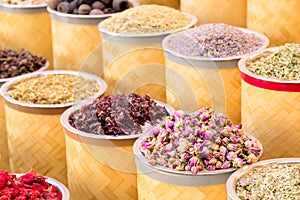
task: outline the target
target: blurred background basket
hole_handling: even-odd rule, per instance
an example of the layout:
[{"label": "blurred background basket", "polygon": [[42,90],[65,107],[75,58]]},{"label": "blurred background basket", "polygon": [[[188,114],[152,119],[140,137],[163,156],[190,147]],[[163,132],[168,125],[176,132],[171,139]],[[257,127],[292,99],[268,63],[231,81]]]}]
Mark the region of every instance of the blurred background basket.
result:
[{"label": "blurred background basket", "polygon": [[223,23],[241,27],[246,27],[247,17],[247,0],[237,0],[239,1],[233,0],[181,0],[180,3],[181,11],[189,13],[195,15],[198,19],[197,25],[209,23]]},{"label": "blurred background basket", "polygon": [[0,20],[1,18],[0,34],[1,38],[0,43],[0,47],[9,49],[18,50],[22,48],[26,49],[32,53],[46,58],[49,62],[49,69],[53,69],[52,41],[52,36],[50,19],[50,15],[46,9],[47,4],[34,5],[28,6],[22,5],[18,5],[4,4],[0,3]]},{"label": "blurred background basket", "polygon": [[288,42],[300,43],[300,28],[298,25],[299,20],[299,16],[298,12],[300,8],[300,1],[294,0],[287,1],[275,0],[271,1],[265,0],[248,0],[247,7],[247,28],[260,32],[266,35],[270,40],[270,46],[278,46]]}]

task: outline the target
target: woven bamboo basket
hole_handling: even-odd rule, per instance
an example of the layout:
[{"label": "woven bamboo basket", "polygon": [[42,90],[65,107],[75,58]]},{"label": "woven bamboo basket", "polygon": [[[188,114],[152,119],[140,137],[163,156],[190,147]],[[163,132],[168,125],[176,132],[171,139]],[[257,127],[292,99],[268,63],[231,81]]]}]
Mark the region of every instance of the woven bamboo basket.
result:
[{"label": "woven bamboo basket", "polygon": [[[241,87],[240,82],[241,80],[239,75],[238,62],[241,56],[222,58],[216,58],[212,59],[203,57],[191,57],[178,54],[168,47],[168,40],[175,35],[169,35],[163,41],[163,47],[165,52],[166,62],[166,85],[167,89],[166,94],[167,103],[176,109],[192,111],[200,107],[213,107],[216,111],[226,113],[235,124],[240,123],[241,119],[241,98],[240,93]],[[264,44],[258,51],[268,46],[268,40],[264,35],[245,29],[241,28],[242,31],[255,34],[264,40]]]},{"label": "woven bamboo basket", "polygon": [[[104,70],[102,78],[107,82],[109,86],[107,92],[108,95],[118,93],[124,93],[135,92],[141,95],[149,94],[153,98],[165,102],[166,98],[165,77],[165,59],[161,44],[163,38],[174,31],[161,33],[145,34],[122,34],[111,32],[102,27],[100,22],[99,27],[99,31],[101,32],[103,56],[103,64]],[[196,19],[194,16],[186,14],[191,18],[191,23],[185,27],[184,27],[175,31],[178,31],[186,29],[192,26],[196,23]]]},{"label": "woven bamboo basket", "polygon": [[[120,136],[116,137],[112,136],[96,135],[80,131],[72,127],[68,121],[69,117],[74,111],[79,109],[82,105],[78,105],[78,106],[70,108],[63,113],[61,117],[61,124],[63,125],[66,136],[66,150],[68,170],[68,178],[69,188],[72,199],[76,200],[87,199],[93,200],[96,199],[120,199],[137,200],[137,184],[136,169],[132,147],[134,142],[142,134],[127,136]],[[171,112],[171,108],[167,107],[166,108]]]},{"label": "woven bamboo basket", "polygon": [[273,1],[263,0],[248,0],[247,11],[247,27],[254,30],[264,33],[270,40],[270,46],[278,46],[288,42],[292,43],[300,43],[300,27],[297,25],[299,20],[298,11],[300,8],[300,2],[296,0],[285,1],[277,0]]},{"label": "woven bamboo basket", "polygon": [[100,91],[92,97],[100,96],[105,91],[105,83],[99,78],[90,74],[74,72],[75,71],[52,70],[54,71],[37,72],[30,74],[20,76],[4,84],[1,88],[1,93],[5,102],[5,113],[7,129],[7,134],[9,150],[10,167],[13,172],[24,172],[31,168],[35,169],[38,173],[55,178],[65,184],[67,184],[67,170],[65,146],[65,138],[63,133],[63,129],[60,124],[60,117],[63,112],[74,103],[60,104],[31,104],[18,101],[12,98],[7,94],[7,90],[12,83],[23,79],[21,78],[50,74],[71,74],[85,77],[97,81],[101,87]]},{"label": "woven bamboo basket", "polygon": [[46,9],[46,4],[27,6],[14,5],[6,4],[0,4],[0,20],[1,18],[0,34],[1,38],[0,43],[0,47],[3,48],[18,50],[22,48],[32,53],[46,58],[49,62],[49,69],[53,69],[53,61],[51,36],[51,31],[50,16]]},{"label": "woven bamboo basket", "polygon": [[[6,121],[5,116],[4,101],[1,95],[0,97],[0,147],[1,145],[0,152],[0,169],[4,169],[8,171],[10,171],[9,160],[9,156],[7,138]],[[11,78],[6,78],[4,79],[0,79],[0,88],[3,84],[4,83],[9,81],[13,79]],[[43,71],[47,69],[49,65],[49,62],[47,62],[43,67],[38,70],[39,71]]]},{"label": "woven bamboo basket", "polygon": [[97,75],[101,75],[102,71],[102,56],[101,47],[99,47],[101,43],[101,38],[99,37],[99,33],[97,29],[97,24],[103,19],[110,15],[96,16],[87,16],[68,14],[62,13],[49,8],[47,8],[51,15],[52,37],[54,68],[55,69],[63,69],[86,72]]},{"label": "woven bamboo basket", "polygon": [[246,27],[247,17],[247,0],[208,0],[210,1],[204,0],[181,0],[180,5],[181,11],[193,14],[199,19],[197,25],[208,23],[223,23],[230,24],[236,26],[242,27]]},{"label": "woven bamboo basket", "polygon": [[298,146],[300,139],[300,124],[298,123],[300,119],[300,107],[299,103],[300,95],[300,81],[282,81],[255,75],[248,71],[245,64],[248,60],[258,56],[263,56],[277,49],[275,48],[268,48],[263,53],[246,57],[240,60],[239,67],[241,71],[242,81],[241,93],[242,95],[242,105],[241,109],[242,113],[242,122],[246,132],[250,132],[264,145],[264,154],[262,159],[290,157],[300,157],[300,150]]},{"label": "woven bamboo basket", "polygon": [[4,102],[2,97],[0,97],[0,147],[1,145],[0,152],[0,169],[4,169],[8,171],[10,170],[9,159],[8,147],[7,138],[6,124],[5,117],[4,106]]},{"label": "woven bamboo basket", "polygon": [[180,0],[166,0],[162,1],[158,0],[135,0],[135,3],[136,1],[139,5],[148,4],[153,4],[162,5],[170,7],[177,9],[180,9]]},{"label": "woven bamboo basket", "polygon": [[[236,169],[231,168],[223,170],[210,171],[204,171],[195,175],[189,172],[175,171],[168,168],[150,165],[139,149],[142,138],[139,138],[134,144],[133,148],[135,156],[135,160],[137,167],[138,172],[137,176],[138,194],[138,199],[144,200],[153,199],[159,199],[163,200],[174,199],[187,199],[194,198],[202,200],[227,199],[226,186],[225,184],[227,179]],[[251,136],[251,137],[257,141],[256,139]],[[261,147],[259,141],[258,143]]]}]

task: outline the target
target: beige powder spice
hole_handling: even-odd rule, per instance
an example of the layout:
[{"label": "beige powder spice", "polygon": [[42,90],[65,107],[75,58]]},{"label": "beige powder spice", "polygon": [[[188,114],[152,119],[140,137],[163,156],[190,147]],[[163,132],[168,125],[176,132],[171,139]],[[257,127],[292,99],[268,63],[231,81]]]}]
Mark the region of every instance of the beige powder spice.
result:
[{"label": "beige powder spice", "polygon": [[47,2],[47,0],[0,0],[0,3],[12,4],[17,5],[31,5],[46,4]]},{"label": "beige powder spice", "polygon": [[81,77],[73,75],[65,74],[49,74],[33,77],[25,78],[9,86],[8,91],[7,91],[10,96],[18,101],[35,104],[60,104],[69,103],[82,100],[88,97],[93,95],[99,91],[100,87],[96,81]]},{"label": "beige powder spice", "polygon": [[126,10],[122,12],[114,14],[112,17],[107,19],[102,22],[102,26],[109,31],[117,33],[129,33],[133,34],[154,33],[164,32],[178,29],[186,26],[191,23],[191,19],[184,14],[177,10],[166,6],[152,5],[144,5]]}]

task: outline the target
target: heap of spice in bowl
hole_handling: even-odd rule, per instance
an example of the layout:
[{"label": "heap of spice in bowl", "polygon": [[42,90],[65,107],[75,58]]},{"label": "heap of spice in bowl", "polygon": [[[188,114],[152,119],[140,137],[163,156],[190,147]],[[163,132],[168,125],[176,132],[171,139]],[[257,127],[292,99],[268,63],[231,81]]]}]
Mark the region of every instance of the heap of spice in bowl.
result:
[{"label": "heap of spice in bowl", "polygon": [[54,200],[69,200],[69,193],[66,187],[61,183],[55,180],[36,173],[33,169],[24,174],[18,174],[10,173],[4,170],[0,170],[0,199],[6,200],[13,199],[23,200],[27,199]]},{"label": "heap of spice in bowl", "polygon": [[168,117],[154,125],[146,125],[143,132],[148,135],[140,141],[140,150],[149,163],[154,166],[160,166],[167,170],[174,170],[178,172],[182,171],[189,172],[193,174],[201,173],[203,171],[212,171],[232,168],[233,169],[257,162],[262,153],[262,148],[259,142],[251,136],[244,133],[241,124],[235,126],[225,114],[215,112],[212,108],[200,108],[194,112],[188,113],[181,110],[175,111],[173,115]]},{"label": "heap of spice in bowl", "polygon": [[152,5],[143,5],[134,8],[126,10],[103,21],[99,26],[101,29],[101,31],[109,31],[110,33],[123,34],[157,34],[176,30],[180,29],[185,28],[190,24],[194,24],[195,19],[191,19],[191,16],[174,9],[166,6]]},{"label": "heap of spice in bowl", "polygon": [[47,67],[48,64],[46,59],[43,57],[38,56],[31,53],[30,52],[23,49],[19,50],[5,49],[1,49],[0,52],[0,79],[5,80],[9,80],[7,79],[12,78],[20,75],[29,73],[41,70]]},{"label": "heap of spice in bowl", "polygon": [[251,53],[256,51],[268,45],[268,39],[263,35],[253,31],[221,23],[217,23],[213,24],[204,24],[170,36],[169,37],[165,46],[166,46],[168,50],[176,53],[182,56],[195,57],[218,58],[222,58],[235,57]]},{"label": "heap of spice in bowl", "polygon": [[[31,74],[27,76],[21,76],[20,79],[14,81],[9,84],[6,91],[7,95],[15,100],[25,103],[30,104],[36,104],[59,105],[71,104],[75,102],[90,98],[96,95],[105,88],[106,85],[100,84],[100,79],[98,80],[93,76],[89,74],[85,74],[85,76],[81,76],[80,74],[74,71],[54,70],[52,71],[46,71],[41,73],[37,73]],[[82,75],[85,73],[81,73]]]},{"label": "heap of spice in bowl", "polygon": [[146,122],[154,124],[165,116],[169,115],[169,110],[163,105],[151,99],[149,95],[141,96],[132,92],[131,94],[119,94],[106,96],[97,98],[90,104],[84,105],[79,109],[72,113],[69,118],[69,122],[71,126],[78,130],[88,133],[100,135],[121,136],[141,134],[142,130],[141,125],[142,127]]},{"label": "heap of spice in bowl", "polygon": [[46,5],[47,1],[48,0],[0,0],[0,3],[8,4],[17,5],[25,6],[36,5],[42,4]]},{"label": "heap of spice in bowl", "polygon": [[278,47],[272,51],[266,51],[259,57],[249,60],[246,64],[247,69],[254,74],[265,77],[280,80],[291,81],[300,80],[300,44],[287,43],[283,45]]},{"label": "heap of spice in bowl", "polygon": [[129,8],[133,7],[132,3],[130,1],[126,0],[73,0],[69,1],[55,0],[48,0],[48,6],[52,9],[62,13],[70,14],[87,15],[98,15],[109,14],[117,12],[121,12]]},{"label": "heap of spice in bowl", "polygon": [[294,200],[300,199],[300,158],[277,158],[275,159],[270,159],[261,161],[249,166],[246,166],[238,170],[230,176],[226,183],[227,190],[228,194],[228,199],[233,200],[249,200],[247,199],[256,200],[283,199]]}]

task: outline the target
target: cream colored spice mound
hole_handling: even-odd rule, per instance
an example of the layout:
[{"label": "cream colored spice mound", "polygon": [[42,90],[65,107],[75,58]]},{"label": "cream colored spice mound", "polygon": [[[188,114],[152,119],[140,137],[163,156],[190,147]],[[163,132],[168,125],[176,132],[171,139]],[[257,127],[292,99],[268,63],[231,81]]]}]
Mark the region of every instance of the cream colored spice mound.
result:
[{"label": "cream colored spice mound", "polygon": [[292,44],[288,43],[279,47],[278,51],[273,52],[265,56],[263,56],[250,60],[246,64],[246,66],[250,72],[259,75],[266,77],[271,78],[282,80],[300,80],[300,44]]},{"label": "cream colored spice mound", "polygon": [[12,4],[17,5],[31,5],[46,4],[47,2],[47,0],[0,0],[0,3]]},{"label": "cream colored spice mound", "polygon": [[241,200],[271,200],[275,199],[290,200],[300,200],[300,164],[273,164],[273,165],[255,168],[254,170],[247,174],[243,176],[237,181],[236,190],[238,195]]},{"label": "cream colored spice mound", "polygon": [[7,92],[13,98],[19,101],[28,103],[37,104],[60,104],[69,103],[82,100],[88,97],[93,95],[99,91],[100,87],[96,81],[73,75],[65,74],[50,74],[26,78],[19,81],[11,85],[10,86]]},{"label": "cream colored spice mound", "polygon": [[175,9],[164,6],[154,5],[143,5],[141,6],[125,10],[124,12],[114,14],[112,17],[107,19],[103,21],[102,26],[106,29],[112,32],[119,33],[144,34],[142,33],[156,33],[169,31],[178,29],[187,26],[192,20],[184,14],[179,11]]}]

